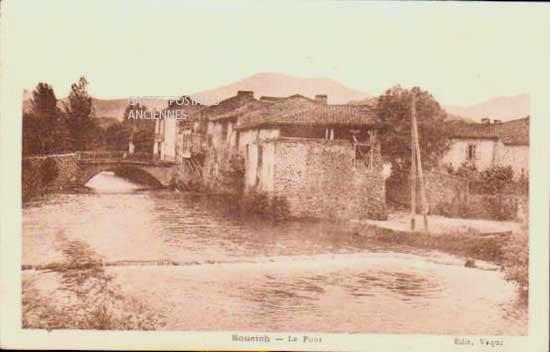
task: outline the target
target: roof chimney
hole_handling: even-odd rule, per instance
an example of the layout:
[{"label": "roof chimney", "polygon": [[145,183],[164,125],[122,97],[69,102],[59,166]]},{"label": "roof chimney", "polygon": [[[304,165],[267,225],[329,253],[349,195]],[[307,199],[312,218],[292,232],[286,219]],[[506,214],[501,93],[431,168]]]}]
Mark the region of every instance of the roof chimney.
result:
[{"label": "roof chimney", "polygon": [[481,121],[481,123],[485,125],[490,124],[490,119],[488,118],[482,118]]},{"label": "roof chimney", "polygon": [[321,94],[319,94],[315,96],[315,101],[322,104],[327,104],[327,99],[328,101],[327,95]]},{"label": "roof chimney", "polygon": [[249,97],[253,98],[254,96],[254,92],[252,91],[248,91],[240,90],[237,92],[237,96],[244,97]]}]

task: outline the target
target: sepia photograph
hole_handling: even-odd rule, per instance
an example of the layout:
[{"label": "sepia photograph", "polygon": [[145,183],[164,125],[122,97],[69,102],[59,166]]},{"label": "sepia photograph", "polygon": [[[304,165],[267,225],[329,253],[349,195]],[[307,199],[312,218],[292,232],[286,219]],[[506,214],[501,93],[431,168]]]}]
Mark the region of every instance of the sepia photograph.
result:
[{"label": "sepia photograph", "polygon": [[[13,265],[1,286],[13,288],[15,303],[2,296],[7,313],[1,327],[18,333],[1,341],[11,347],[72,348],[163,348],[164,344],[138,342],[169,332],[181,348],[287,350],[398,350],[414,345],[421,350],[508,350],[532,342],[538,352],[548,341],[548,266],[548,226],[547,144],[536,144],[548,117],[534,112],[536,69],[547,75],[530,53],[549,53],[548,5],[331,1],[262,2],[256,1],[4,1],[0,3],[3,105],[16,107],[16,115],[2,114],[2,168],[18,182],[3,185],[2,208],[16,208],[5,213],[3,253]],[[101,340],[104,332],[115,334],[116,345]],[[429,335],[443,339],[430,345]]]}]

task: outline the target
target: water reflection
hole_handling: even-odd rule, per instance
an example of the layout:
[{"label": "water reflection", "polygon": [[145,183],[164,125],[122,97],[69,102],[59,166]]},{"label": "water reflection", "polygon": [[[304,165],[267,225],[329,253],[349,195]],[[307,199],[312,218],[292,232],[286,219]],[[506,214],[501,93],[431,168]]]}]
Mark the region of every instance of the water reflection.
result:
[{"label": "water reflection", "polygon": [[130,193],[134,192],[138,190],[142,190],[147,188],[146,186],[135,183],[123,178],[116,176],[113,171],[106,171],[100,173],[92,178],[85,186],[91,189],[96,193]]}]

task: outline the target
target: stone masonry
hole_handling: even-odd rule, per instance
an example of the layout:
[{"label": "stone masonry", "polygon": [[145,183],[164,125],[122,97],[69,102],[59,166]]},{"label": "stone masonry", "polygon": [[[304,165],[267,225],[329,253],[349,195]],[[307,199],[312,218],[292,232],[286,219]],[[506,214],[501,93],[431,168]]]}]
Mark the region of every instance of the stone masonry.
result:
[{"label": "stone masonry", "polygon": [[289,204],[291,215],[299,217],[330,218],[350,219],[365,218],[383,219],[387,217],[385,202],[385,191],[381,159],[377,158],[372,168],[367,169],[362,160],[355,160],[355,153],[352,145],[349,141],[296,138],[280,138],[269,141],[264,141],[264,150],[273,150],[274,156],[273,160],[265,160],[265,164],[272,163],[274,169],[273,174],[272,194],[286,198]]}]

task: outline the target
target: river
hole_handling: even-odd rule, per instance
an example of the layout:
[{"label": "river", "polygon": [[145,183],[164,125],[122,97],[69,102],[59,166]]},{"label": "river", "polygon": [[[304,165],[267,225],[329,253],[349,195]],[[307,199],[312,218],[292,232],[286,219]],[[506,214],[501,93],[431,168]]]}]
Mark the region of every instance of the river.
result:
[{"label": "river", "polygon": [[108,173],[101,173],[87,184],[94,192],[81,194],[51,194],[30,203],[23,209],[23,264],[35,264],[52,262],[62,257],[60,243],[68,239],[84,241],[106,261],[170,259],[185,264],[180,266],[138,266],[112,267],[116,282],[124,291],[141,298],[166,316],[165,330],[307,331],[313,332],[517,335],[527,334],[527,309],[514,286],[504,280],[502,272],[464,267],[464,259],[436,251],[360,241],[348,232],[345,225],[332,222],[293,222],[281,224],[236,219],[194,194],[147,189]]}]

